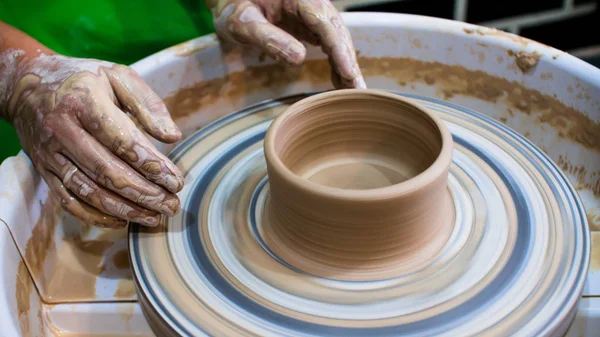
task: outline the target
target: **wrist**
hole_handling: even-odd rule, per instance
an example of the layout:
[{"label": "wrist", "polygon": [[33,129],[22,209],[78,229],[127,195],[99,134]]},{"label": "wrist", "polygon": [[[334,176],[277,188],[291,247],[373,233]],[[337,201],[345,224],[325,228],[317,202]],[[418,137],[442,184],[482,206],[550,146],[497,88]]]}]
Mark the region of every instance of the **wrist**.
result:
[{"label": "wrist", "polygon": [[54,52],[23,32],[0,21],[0,119],[11,120],[8,104],[17,83],[23,72],[20,69],[23,63],[31,59],[34,59],[42,54],[54,54]]},{"label": "wrist", "polygon": [[17,81],[20,65],[25,55],[25,50],[8,49],[0,53],[0,118],[11,122],[12,118],[9,116],[8,105],[11,96]]},{"label": "wrist", "polygon": [[23,76],[27,74],[38,58],[42,56],[54,55],[57,53],[45,48],[43,49],[38,49],[33,52],[29,51],[10,49],[0,53],[0,118],[12,123],[14,116],[14,106],[11,107],[11,100],[13,100],[15,92],[18,89],[19,83]]}]

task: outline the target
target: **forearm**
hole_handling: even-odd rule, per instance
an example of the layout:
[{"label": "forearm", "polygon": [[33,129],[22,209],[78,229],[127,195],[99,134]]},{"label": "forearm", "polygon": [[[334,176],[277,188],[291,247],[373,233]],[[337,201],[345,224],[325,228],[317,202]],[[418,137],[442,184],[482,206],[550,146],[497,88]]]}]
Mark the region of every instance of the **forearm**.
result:
[{"label": "forearm", "polygon": [[23,32],[5,23],[0,21],[0,119],[7,119],[7,110],[8,102],[16,80],[18,65],[23,59],[33,58],[42,54],[54,54],[54,52]]},{"label": "forearm", "polygon": [[216,8],[219,2],[219,0],[204,0],[204,1],[208,8],[212,10],[214,8]]}]

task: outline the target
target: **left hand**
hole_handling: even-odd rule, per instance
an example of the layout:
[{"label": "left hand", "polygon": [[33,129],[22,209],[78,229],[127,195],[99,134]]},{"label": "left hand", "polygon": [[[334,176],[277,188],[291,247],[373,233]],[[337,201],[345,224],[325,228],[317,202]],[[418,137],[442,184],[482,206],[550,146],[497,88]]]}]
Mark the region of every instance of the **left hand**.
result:
[{"label": "left hand", "polygon": [[213,12],[215,27],[218,36],[225,40],[237,43],[253,45],[258,47],[277,60],[282,60],[291,64],[299,65],[305,60],[306,50],[304,46],[298,39],[304,40],[315,45],[321,45],[324,52],[328,55],[332,70],[332,81],[336,88],[367,88],[357,62],[356,54],[351,37],[338,12],[330,0],[206,0]]}]

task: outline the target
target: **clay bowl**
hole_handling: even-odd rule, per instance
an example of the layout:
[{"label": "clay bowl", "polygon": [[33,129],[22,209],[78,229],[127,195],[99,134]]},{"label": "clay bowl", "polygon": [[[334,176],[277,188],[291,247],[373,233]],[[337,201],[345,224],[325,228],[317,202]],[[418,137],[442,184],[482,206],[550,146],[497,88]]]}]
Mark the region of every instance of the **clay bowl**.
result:
[{"label": "clay bowl", "polygon": [[270,189],[270,195],[266,207],[264,239],[275,255],[293,267],[310,274],[338,280],[376,280],[397,277],[423,267],[440,253],[451,232],[454,219],[454,210],[447,186],[448,173],[453,151],[452,136],[442,121],[432,112],[406,98],[380,91],[351,89],[326,92],[302,100],[294,104],[276,118],[268,129],[264,144]]}]

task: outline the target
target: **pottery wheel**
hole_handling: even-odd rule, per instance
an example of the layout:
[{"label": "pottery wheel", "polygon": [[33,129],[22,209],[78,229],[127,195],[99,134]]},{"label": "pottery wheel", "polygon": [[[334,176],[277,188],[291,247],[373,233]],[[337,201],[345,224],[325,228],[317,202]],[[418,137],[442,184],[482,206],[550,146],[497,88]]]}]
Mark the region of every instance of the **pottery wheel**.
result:
[{"label": "pottery wheel", "polygon": [[520,336],[560,335],[567,329],[574,315],[587,270],[589,255],[589,236],[583,206],[566,178],[548,157],[521,136],[491,119],[446,102],[410,96],[439,114],[453,135],[455,146],[448,182],[456,213],[453,232],[439,257],[415,272],[397,278],[358,282],[348,282],[322,278],[296,270],[277,257],[263,239],[263,213],[269,190],[263,150],[263,138],[274,116],[304,95],[264,102],[228,116],[197,132],[177,147],[169,156],[185,172],[186,184],[181,194],[182,211],[167,221],[165,227],[152,229],[132,225],[129,243],[135,283],[148,321],[158,335],[210,336],[296,336],[301,335],[324,336],[506,336],[516,334]]}]

